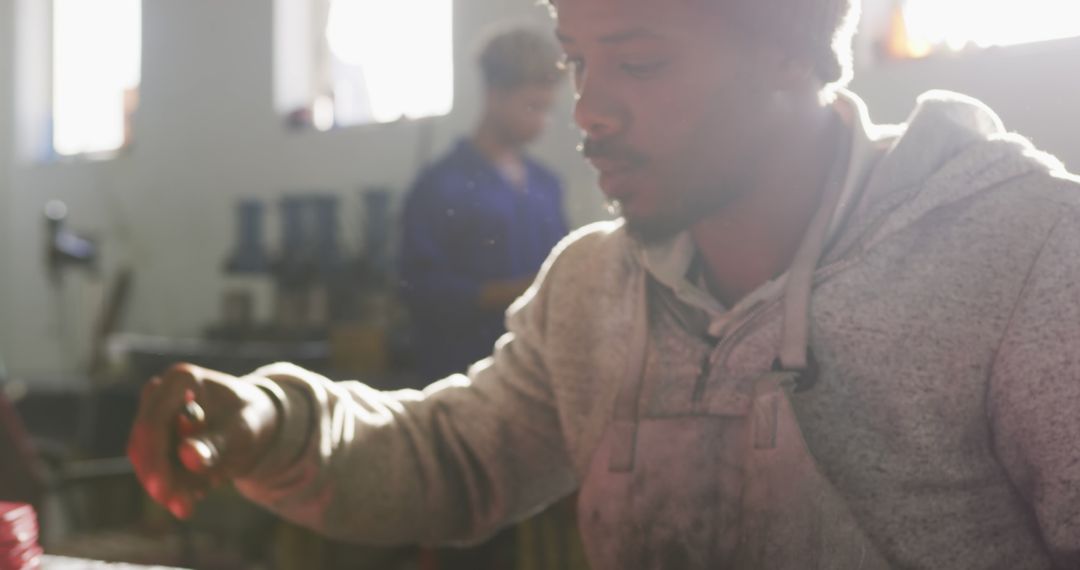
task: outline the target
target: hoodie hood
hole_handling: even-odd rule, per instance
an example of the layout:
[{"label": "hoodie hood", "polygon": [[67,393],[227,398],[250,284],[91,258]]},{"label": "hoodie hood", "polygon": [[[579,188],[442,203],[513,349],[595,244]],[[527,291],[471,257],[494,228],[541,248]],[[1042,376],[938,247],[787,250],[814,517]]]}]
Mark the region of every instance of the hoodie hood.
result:
[{"label": "hoodie hood", "polygon": [[1052,156],[1035,149],[1027,139],[1007,132],[999,117],[986,105],[970,97],[947,91],[931,91],[919,97],[916,108],[872,173],[853,212],[825,261],[835,260],[848,254],[854,248],[865,250],[891,233],[907,226],[933,210],[989,190],[1015,179],[1037,173],[1066,175],[1064,166]]}]

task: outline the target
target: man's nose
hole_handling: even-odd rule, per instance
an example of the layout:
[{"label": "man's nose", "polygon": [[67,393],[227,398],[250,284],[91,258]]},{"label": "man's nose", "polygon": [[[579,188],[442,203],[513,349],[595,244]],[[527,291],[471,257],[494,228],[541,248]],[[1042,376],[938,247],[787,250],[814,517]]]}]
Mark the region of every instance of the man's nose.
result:
[{"label": "man's nose", "polygon": [[602,139],[619,133],[625,126],[625,119],[615,99],[597,82],[584,78],[578,85],[574,114],[574,119],[578,126],[589,138]]}]

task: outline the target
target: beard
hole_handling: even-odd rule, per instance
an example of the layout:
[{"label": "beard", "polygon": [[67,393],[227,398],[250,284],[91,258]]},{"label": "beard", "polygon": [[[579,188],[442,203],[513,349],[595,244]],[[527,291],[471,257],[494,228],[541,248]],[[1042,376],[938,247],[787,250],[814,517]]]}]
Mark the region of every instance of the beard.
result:
[{"label": "beard", "polygon": [[670,239],[742,198],[751,186],[752,174],[759,165],[758,160],[762,153],[750,152],[748,143],[744,143],[739,158],[721,157],[704,150],[719,147],[730,148],[736,146],[729,143],[719,144],[704,135],[721,129],[703,129],[683,151],[659,160],[620,141],[587,139],[581,147],[584,157],[614,160],[641,168],[639,182],[656,185],[649,194],[657,195],[651,211],[640,213],[627,212],[616,198],[607,200],[609,212],[614,216],[623,219],[628,234],[645,244],[656,244]]},{"label": "beard", "polygon": [[743,185],[719,183],[715,186],[705,186],[689,187],[677,198],[667,201],[664,207],[647,215],[630,216],[626,214],[618,200],[607,200],[609,212],[623,220],[628,233],[643,244],[650,245],[665,242],[688,230],[699,222],[722,210],[745,194]]},{"label": "beard", "polygon": [[623,213],[621,203],[617,200],[608,200],[608,209],[614,215],[622,219],[629,235],[643,244],[651,245],[667,241],[693,226],[700,218],[688,211],[671,211],[649,216],[629,216]]},{"label": "beard", "polygon": [[[707,152],[682,152],[673,160],[647,159],[645,154],[628,147],[586,141],[584,148],[586,157],[610,158],[641,166],[638,183],[653,188],[642,188],[638,195],[651,195],[652,205],[637,212],[632,208],[624,208],[617,198],[606,201],[610,214],[623,220],[627,233],[643,244],[649,245],[666,242],[745,197],[753,186],[753,173],[759,165],[758,154],[746,152],[738,159],[714,156]],[[707,141],[687,145],[693,149],[706,149],[718,146]]]}]

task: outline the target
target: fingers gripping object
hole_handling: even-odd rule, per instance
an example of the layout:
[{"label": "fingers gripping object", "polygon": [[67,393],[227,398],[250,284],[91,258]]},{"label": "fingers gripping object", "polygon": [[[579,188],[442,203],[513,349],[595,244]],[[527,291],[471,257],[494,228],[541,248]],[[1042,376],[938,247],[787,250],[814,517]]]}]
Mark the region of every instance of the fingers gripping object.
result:
[{"label": "fingers gripping object", "polygon": [[217,446],[208,440],[195,437],[185,438],[181,443],[179,450],[180,459],[182,463],[186,468],[194,473],[204,473],[210,471],[218,465],[219,461],[219,454]]},{"label": "fingers gripping object", "polygon": [[204,409],[193,399],[189,399],[177,419],[177,431],[181,439],[178,450],[179,459],[186,469],[197,474],[205,473],[220,465],[220,444],[205,436],[206,419]]},{"label": "fingers gripping object", "polygon": [[195,401],[190,393],[188,399],[185,405],[177,419],[177,431],[181,437],[187,437],[195,434],[204,429],[206,423],[205,410]]}]

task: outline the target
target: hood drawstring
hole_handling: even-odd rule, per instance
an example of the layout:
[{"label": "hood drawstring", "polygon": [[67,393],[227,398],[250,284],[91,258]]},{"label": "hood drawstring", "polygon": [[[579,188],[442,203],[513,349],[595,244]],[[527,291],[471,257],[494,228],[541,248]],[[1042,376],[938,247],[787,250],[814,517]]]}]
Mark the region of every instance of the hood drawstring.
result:
[{"label": "hood drawstring", "polygon": [[838,161],[823,194],[821,206],[814,216],[789,270],[783,298],[783,324],[779,355],[773,365],[773,370],[799,373],[796,379],[796,391],[803,391],[812,387],[817,378],[817,363],[809,349],[811,297],[815,272],[825,252],[826,245],[842,220],[838,214],[844,205],[840,203],[847,197],[854,195],[855,186],[860,183],[860,177],[852,175],[852,170],[865,161],[871,150],[865,146],[849,141],[851,157],[843,162]]}]

